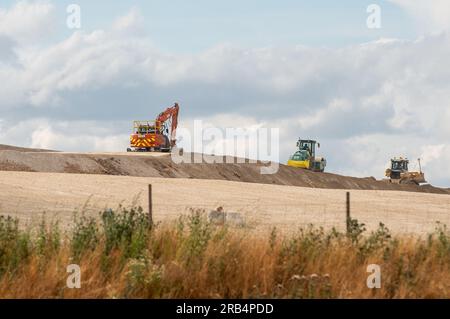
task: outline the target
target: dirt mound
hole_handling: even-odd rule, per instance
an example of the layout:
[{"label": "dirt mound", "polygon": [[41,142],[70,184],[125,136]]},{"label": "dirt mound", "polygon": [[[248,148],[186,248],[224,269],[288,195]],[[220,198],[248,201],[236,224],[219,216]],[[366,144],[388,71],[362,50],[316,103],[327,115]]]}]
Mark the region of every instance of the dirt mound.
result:
[{"label": "dirt mound", "polygon": [[37,149],[29,148],[18,147],[6,145],[0,144],[0,151],[9,151],[28,152],[56,152],[52,150]]},{"label": "dirt mound", "polygon": [[[21,149],[3,147],[0,151],[0,170],[8,170],[42,172],[96,174],[133,176],[142,177],[185,178],[198,179],[221,180],[255,183],[285,185],[318,188],[342,189],[383,190],[400,190],[433,193],[450,194],[450,190],[436,188],[432,186],[396,185],[378,181],[374,178],[359,178],[343,176],[329,173],[317,173],[281,165],[277,173],[270,175],[261,175],[262,163],[237,163],[235,158],[208,157],[206,162],[195,164],[175,164],[169,154],[109,153],[102,154],[88,153],[68,153]],[[225,163],[209,164],[214,159]]]}]

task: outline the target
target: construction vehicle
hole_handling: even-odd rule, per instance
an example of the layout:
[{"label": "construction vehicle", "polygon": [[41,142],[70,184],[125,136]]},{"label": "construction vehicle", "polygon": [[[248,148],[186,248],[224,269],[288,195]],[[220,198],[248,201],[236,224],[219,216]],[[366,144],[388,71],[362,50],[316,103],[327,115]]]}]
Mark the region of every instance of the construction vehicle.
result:
[{"label": "construction vehicle", "polygon": [[409,165],[409,161],[407,158],[400,157],[396,158],[391,158],[391,167],[385,170],[385,176],[389,178],[385,181],[389,181],[390,183],[403,184],[414,184],[419,185],[422,183],[426,183],[426,181],[423,173],[421,167],[420,159],[418,159],[419,167],[419,172],[410,172],[408,167]]},{"label": "construction vehicle", "polygon": [[313,140],[304,140],[299,138],[296,146],[300,149],[294,153],[290,158],[287,163],[288,166],[306,169],[316,172],[324,172],[327,163],[325,158],[321,157],[316,157],[316,144],[319,149],[321,144]]},{"label": "construction vehicle", "polygon": [[179,105],[175,102],[174,106],[168,108],[157,116],[156,120],[152,121],[134,121],[133,128],[133,132],[130,137],[130,148],[127,149],[128,152],[151,152],[155,151],[166,152],[170,152],[176,145],[176,131],[178,123]]}]

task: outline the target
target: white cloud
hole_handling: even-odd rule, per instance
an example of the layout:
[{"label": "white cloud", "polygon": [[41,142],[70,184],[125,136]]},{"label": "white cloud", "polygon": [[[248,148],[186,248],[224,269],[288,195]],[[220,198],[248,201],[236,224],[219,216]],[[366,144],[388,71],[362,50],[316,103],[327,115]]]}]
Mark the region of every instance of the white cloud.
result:
[{"label": "white cloud", "polygon": [[[13,145],[36,148],[71,151],[125,151],[128,146],[129,135],[125,129],[130,123],[118,122],[84,121],[65,121],[53,122],[43,118],[32,119],[20,121],[7,125],[0,120],[0,143],[6,143]],[[118,133],[117,127],[121,128]]]},{"label": "white cloud", "polygon": [[89,134],[80,127],[80,123],[69,123],[72,128],[71,132],[62,130],[60,127],[54,127],[48,124],[38,126],[31,134],[31,148],[48,149],[74,151],[76,152],[81,150],[84,151],[125,151],[127,147],[128,135],[113,132],[102,134],[96,134],[94,131]]},{"label": "white cloud", "polygon": [[450,1],[446,0],[389,0],[392,2],[400,6],[413,16],[417,21],[420,28],[425,31],[434,32],[446,30],[450,30]]},{"label": "white cloud", "polygon": [[18,1],[15,5],[8,9],[4,9],[0,7],[0,35],[2,34],[12,38],[16,41],[23,43],[36,42],[46,37],[53,32],[54,22],[53,16],[55,8],[52,4],[46,1],[31,2],[23,1]]},{"label": "white cloud", "polygon": [[126,15],[120,17],[114,21],[113,25],[113,29],[117,31],[123,32],[136,33],[136,32],[143,33],[144,27],[144,19],[141,13],[137,7],[133,7]]},{"label": "white cloud", "polygon": [[443,144],[438,144],[440,145],[427,145],[423,147],[422,148],[421,160],[424,165],[433,165],[433,162],[442,158],[443,153],[447,145]]},{"label": "white cloud", "polygon": [[[30,47],[19,40],[26,31],[9,32],[9,38],[15,45],[5,57],[0,54],[0,107],[3,124],[0,128],[0,143],[66,150],[123,150],[128,142],[129,124],[133,120],[152,117],[176,100],[182,105],[180,125],[186,125],[187,119],[206,119],[220,127],[238,127],[263,126],[280,128],[281,156],[283,162],[294,149],[298,136],[318,139],[323,143],[321,154],[327,156],[330,170],[345,174],[361,176],[370,175],[381,177],[390,157],[400,155],[416,158],[422,156],[431,181],[450,184],[450,171],[438,173],[433,164],[445,165],[443,159],[449,159],[450,109],[447,103],[450,99],[450,34],[427,35],[413,42],[390,39],[336,49],[303,47],[242,49],[228,45],[219,45],[198,54],[185,55],[165,53],[154,47],[146,34],[129,32],[139,27],[141,18],[136,8],[109,28],[88,33],[76,32],[61,42],[39,47]],[[426,154],[433,153],[425,148],[430,145],[443,145],[442,154],[427,161]],[[43,14],[49,22],[50,14]],[[111,143],[105,144],[105,135]],[[23,7],[20,12],[30,12]]]}]

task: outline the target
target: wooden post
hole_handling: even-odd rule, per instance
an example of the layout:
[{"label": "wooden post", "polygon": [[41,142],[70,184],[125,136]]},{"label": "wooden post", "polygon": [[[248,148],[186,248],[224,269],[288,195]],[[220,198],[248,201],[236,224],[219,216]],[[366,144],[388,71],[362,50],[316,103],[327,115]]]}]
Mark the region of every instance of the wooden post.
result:
[{"label": "wooden post", "polygon": [[351,223],[350,206],[350,192],[347,192],[346,195],[346,230],[348,234],[351,230]]},{"label": "wooden post", "polygon": [[152,191],[152,186],[153,185],[149,184],[148,189],[148,204],[149,224],[151,228],[153,225],[153,215]]}]

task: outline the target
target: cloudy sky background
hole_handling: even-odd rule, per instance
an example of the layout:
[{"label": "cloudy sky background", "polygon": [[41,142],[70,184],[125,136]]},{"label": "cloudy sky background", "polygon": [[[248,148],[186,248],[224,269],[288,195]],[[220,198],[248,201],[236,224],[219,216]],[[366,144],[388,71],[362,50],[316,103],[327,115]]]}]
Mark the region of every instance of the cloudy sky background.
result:
[{"label": "cloudy sky background", "polygon": [[[82,24],[81,30],[68,30],[66,8],[72,1],[1,1],[0,9],[0,143],[72,151],[123,151],[127,146],[131,120],[152,118],[165,107],[177,100],[182,106],[181,126],[190,127],[196,118],[219,127],[280,127],[280,160],[285,161],[294,150],[297,136],[310,137],[322,141],[321,153],[328,158],[328,170],[347,175],[381,177],[391,156],[402,155],[414,160],[421,156],[429,182],[450,188],[450,18],[450,2],[445,0],[333,1],[276,1],[260,0],[236,1],[123,1],[119,3],[103,0],[92,1],[80,0]],[[373,2],[381,6],[382,29],[368,29],[366,7]]]}]

